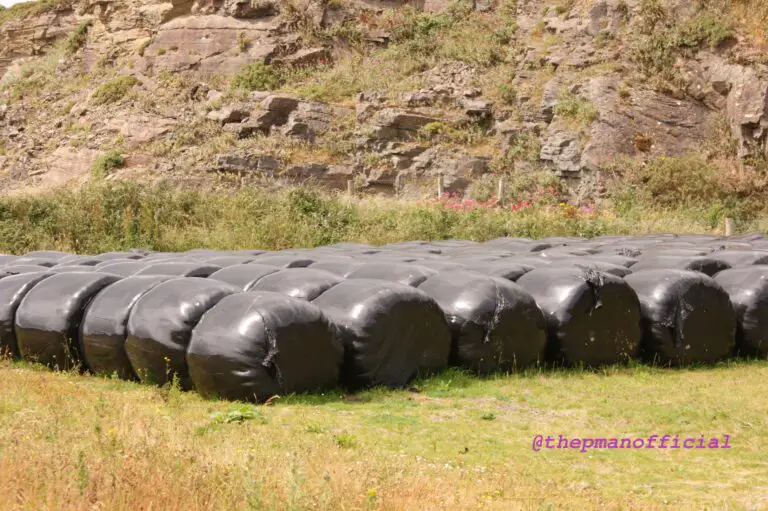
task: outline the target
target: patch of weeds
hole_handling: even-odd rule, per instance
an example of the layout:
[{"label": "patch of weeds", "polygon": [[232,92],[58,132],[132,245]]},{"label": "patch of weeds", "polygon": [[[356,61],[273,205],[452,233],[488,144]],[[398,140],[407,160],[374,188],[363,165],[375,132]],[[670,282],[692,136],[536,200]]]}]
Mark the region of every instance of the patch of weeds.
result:
[{"label": "patch of weeds", "polygon": [[357,446],[357,440],[355,436],[351,434],[347,433],[341,433],[334,437],[337,446],[343,449],[349,449],[353,448]]},{"label": "patch of weeds", "polygon": [[498,86],[498,93],[500,98],[504,104],[509,105],[513,105],[517,98],[516,90],[511,84],[507,83],[503,83]]},{"label": "patch of weeds", "polygon": [[485,421],[492,421],[496,419],[496,415],[494,413],[490,412],[488,413],[486,413],[481,416],[481,419]]},{"label": "patch of weeds", "polygon": [[598,111],[590,102],[567,91],[563,91],[560,95],[558,102],[554,109],[555,114],[563,117],[567,119],[578,121],[582,125],[588,125],[598,119]]},{"label": "patch of weeds", "polygon": [[92,100],[95,105],[101,105],[114,103],[124,98],[133,87],[141,83],[138,79],[132,76],[120,76],[109,81],[98,88],[94,94]]},{"label": "patch of weeds", "polygon": [[220,412],[213,413],[210,417],[212,422],[218,424],[242,423],[248,421],[256,421],[262,424],[266,424],[266,419],[262,413],[253,405],[245,405],[224,413]]},{"label": "patch of weeds", "polygon": [[642,3],[643,23],[640,30],[646,35],[640,38],[632,50],[633,59],[638,63],[642,72],[647,75],[657,75],[663,80],[679,86],[683,79],[673,65],[678,57],[693,53],[704,45],[715,47],[733,35],[733,23],[729,17],[717,12],[703,11],[687,21],[680,23],[670,22],[676,19],[669,15],[658,0],[647,0]]},{"label": "patch of weeds", "polygon": [[219,429],[226,424],[242,424],[246,422],[253,422],[260,425],[268,424],[267,419],[257,407],[253,405],[243,405],[226,412],[215,412],[210,414],[209,422],[195,429],[195,433],[198,437]]},{"label": "patch of weeds", "polygon": [[232,88],[237,89],[267,91],[278,89],[284,80],[283,73],[276,67],[272,65],[259,62],[254,62],[239,71],[232,79]]},{"label": "patch of weeds", "polygon": [[246,37],[245,33],[239,32],[237,38],[237,44],[240,52],[246,52],[249,48],[251,44],[251,40]]},{"label": "patch of weeds", "polygon": [[138,55],[143,57],[145,54],[146,49],[154,42],[154,38],[151,38],[144,40],[141,44],[138,49]]},{"label": "patch of weeds", "polygon": [[125,160],[122,154],[117,151],[112,151],[103,155],[96,160],[91,167],[91,176],[94,181],[98,181],[102,180],[108,176],[112,170],[119,168],[125,165]]},{"label": "patch of weeds", "polygon": [[305,429],[306,433],[316,434],[320,434],[325,432],[325,429],[321,426],[317,424],[309,424]]},{"label": "patch of weeds", "polygon": [[66,51],[69,55],[76,53],[87,41],[88,32],[92,24],[92,20],[87,20],[80,23],[73,33],[68,38],[66,44]]},{"label": "patch of weeds", "polygon": [[162,47],[158,49],[156,54],[157,56],[161,56],[165,55],[167,51],[166,48]]},{"label": "patch of weeds", "polygon": [[[531,131],[523,131],[513,136],[505,155],[505,161],[498,161],[498,163],[507,164],[512,168],[514,161],[519,160],[533,162],[538,162],[541,149],[541,141],[539,137]],[[506,169],[494,167],[497,171],[502,171]]]},{"label": "patch of weeds", "polygon": [[558,4],[554,9],[557,16],[566,15],[570,14],[570,13],[573,8],[575,4],[575,0],[568,0],[562,4]]}]

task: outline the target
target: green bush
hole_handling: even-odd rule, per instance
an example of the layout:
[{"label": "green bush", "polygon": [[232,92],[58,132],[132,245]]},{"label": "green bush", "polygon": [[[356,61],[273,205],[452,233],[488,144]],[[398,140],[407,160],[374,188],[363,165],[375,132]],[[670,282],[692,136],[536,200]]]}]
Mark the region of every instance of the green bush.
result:
[{"label": "green bush", "polygon": [[113,170],[122,167],[125,162],[123,155],[117,151],[112,151],[99,157],[93,164],[91,168],[91,176],[94,181],[98,181],[102,180]]},{"label": "green bush", "polygon": [[560,96],[554,110],[555,114],[559,115],[567,119],[576,120],[583,124],[587,125],[598,119],[598,111],[591,103],[567,91],[563,91]]},{"label": "green bush", "polygon": [[716,46],[733,34],[732,23],[725,13],[702,11],[693,18],[682,23],[659,27],[664,20],[674,18],[664,16],[665,11],[656,0],[649,0],[644,3],[653,4],[648,9],[650,13],[645,19],[647,25],[644,30],[645,36],[641,37],[633,48],[633,58],[640,65],[641,71],[649,75],[659,75],[662,79],[673,82],[679,81],[678,73],[673,68],[676,58],[688,51],[693,51],[705,45]]},{"label": "green bush", "polygon": [[244,68],[234,76],[231,84],[233,88],[239,89],[252,90],[269,91],[279,88],[283,81],[283,76],[280,70],[271,65],[258,62],[254,62]]},{"label": "green bush", "polygon": [[621,170],[616,173],[609,188],[609,194],[619,211],[625,213],[633,209],[668,210],[684,210],[697,211],[704,217],[709,217],[713,224],[727,214],[746,221],[751,221],[766,213],[768,209],[768,187],[765,168],[759,168],[740,177],[696,154],[679,157],[661,157],[644,164],[629,161],[621,164]]},{"label": "green bush", "polygon": [[124,98],[134,86],[140,84],[139,80],[132,76],[121,76],[107,82],[99,87],[94,94],[92,100],[94,104],[99,105],[114,103]]},{"label": "green bush", "polygon": [[68,37],[66,45],[66,52],[69,54],[75,54],[86,42],[89,29],[92,24],[92,20],[86,20],[88,21],[81,22],[73,33]]}]

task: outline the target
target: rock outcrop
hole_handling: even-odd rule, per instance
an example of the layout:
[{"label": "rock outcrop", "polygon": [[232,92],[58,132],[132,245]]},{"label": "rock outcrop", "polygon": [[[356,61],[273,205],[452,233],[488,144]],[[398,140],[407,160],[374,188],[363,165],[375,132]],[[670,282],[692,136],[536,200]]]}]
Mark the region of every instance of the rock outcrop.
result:
[{"label": "rock outcrop", "polygon": [[[667,2],[663,25],[649,31],[647,5],[635,0],[597,0],[557,4],[535,0],[450,2],[430,0],[407,6],[403,0],[331,2],[312,0],[67,0],[36,9],[24,7],[0,28],[0,135],[5,142],[0,159],[6,189],[88,180],[94,158],[113,150],[123,153],[138,178],[208,176],[210,170],[293,182],[307,180],[342,189],[350,179],[371,190],[417,196],[422,186],[433,188],[434,178],[441,174],[446,191],[460,192],[492,170],[552,170],[575,187],[592,184],[599,170],[615,164],[619,157],[645,162],[663,156],[680,156],[699,151],[711,137],[711,126],[723,118],[740,159],[768,156],[768,67],[760,52],[738,31],[717,44],[665,41],[685,46],[651,58],[668,59],[674,81],[641,73],[637,45],[699,15],[699,8],[686,0]],[[399,66],[392,56],[408,61],[400,83],[390,80],[377,66]],[[244,79],[255,91],[234,90],[233,76],[252,66]],[[377,71],[381,83],[365,79],[366,73]]]}]

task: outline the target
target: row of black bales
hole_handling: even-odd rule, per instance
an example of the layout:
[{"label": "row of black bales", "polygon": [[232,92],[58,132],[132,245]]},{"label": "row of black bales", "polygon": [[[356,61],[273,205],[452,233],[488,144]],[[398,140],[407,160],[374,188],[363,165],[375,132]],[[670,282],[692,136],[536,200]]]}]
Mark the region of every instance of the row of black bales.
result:
[{"label": "row of black bales", "polygon": [[182,253],[133,251],[84,256],[43,250],[20,256],[0,255],[0,352],[63,370],[77,367],[94,373],[163,384],[175,378],[183,388],[230,399],[263,400],[277,394],[323,390],[340,384],[351,389],[379,385],[402,387],[418,374],[431,374],[452,364],[482,374],[524,368],[544,363],[561,366],[597,366],[639,359],[661,365],[709,363],[738,355],[768,357],[768,241],[761,234],[734,238],[664,235],[631,237],[521,239],[501,238],[482,243],[462,240],[418,241],[380,246],[345,243],[311,249],[224,251],[197,249]]}]

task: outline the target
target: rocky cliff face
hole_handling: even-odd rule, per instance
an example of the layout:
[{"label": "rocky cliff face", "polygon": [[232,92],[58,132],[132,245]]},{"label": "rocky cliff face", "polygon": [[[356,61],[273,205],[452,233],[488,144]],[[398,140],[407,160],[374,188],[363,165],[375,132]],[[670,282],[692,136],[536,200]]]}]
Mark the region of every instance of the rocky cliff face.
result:
[{"label": "rocky cliff face", "polygon": [[95,180],[94,166],[104,165],[104,154],[118,155],[106,169],[107,178],[168,179],[191,184],[225,173],[253,180],[310,180],[340,188],[353,179],[362,189],[419,196],[436,175],[443,175],[447,190],[462,192],[491,172],[554,172],[576,189],[599,192],[601,170],[702,151],[713,144],[727,146],[734,163],[752,165],[768,156],[768,74],[759,40],[743,25],[743,15],[728,2],[605,0],[546,2],[531,0],[424,0],[415,4],[392,0],[71,0],[46,0],[0,13],[0,72],[3,76],[0,133],[4,141],[0,158],[5,193]]}]

